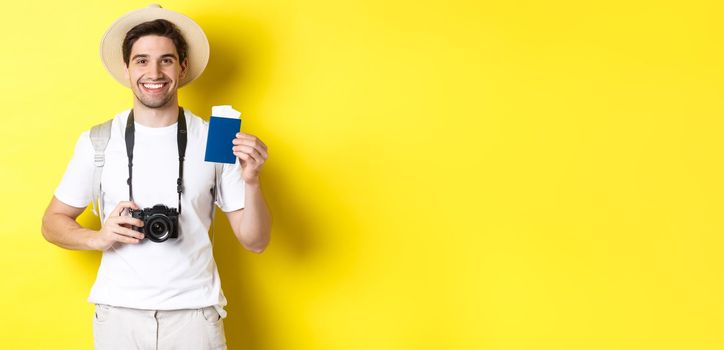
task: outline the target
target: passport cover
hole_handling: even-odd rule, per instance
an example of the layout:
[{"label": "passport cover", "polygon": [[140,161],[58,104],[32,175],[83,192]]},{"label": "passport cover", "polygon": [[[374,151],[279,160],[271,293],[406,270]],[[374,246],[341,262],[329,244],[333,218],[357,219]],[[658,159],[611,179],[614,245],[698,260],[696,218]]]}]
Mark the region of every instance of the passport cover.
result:
[{"label": "passport cover", "polygon": [[209,123],[207,142],[205,157],[205,161],[212,162],[234,164],[236,159],[232,149],[233,145],[232,141],[240,130],[241,124],[241,119],[211,116]]}]

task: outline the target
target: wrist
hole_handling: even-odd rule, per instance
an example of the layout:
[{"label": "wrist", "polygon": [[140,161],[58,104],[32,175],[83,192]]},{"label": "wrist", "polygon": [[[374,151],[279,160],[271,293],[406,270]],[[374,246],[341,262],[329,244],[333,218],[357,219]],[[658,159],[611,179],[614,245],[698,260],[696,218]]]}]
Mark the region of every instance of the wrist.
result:
[{"label": "wrist", "polygon": [[260,183],[259,178],[255,178],[257,179],[251,180],[249,181],[245,180],[245,187],[248,188],[258,188],[260,187]]},{"label": "wrist", "polygon": [[98,251],[102,250],[98,248],[98,237],[101,231],[89,230],[88,235],[86,242],[87,247],[91,250],[100,250]]}]

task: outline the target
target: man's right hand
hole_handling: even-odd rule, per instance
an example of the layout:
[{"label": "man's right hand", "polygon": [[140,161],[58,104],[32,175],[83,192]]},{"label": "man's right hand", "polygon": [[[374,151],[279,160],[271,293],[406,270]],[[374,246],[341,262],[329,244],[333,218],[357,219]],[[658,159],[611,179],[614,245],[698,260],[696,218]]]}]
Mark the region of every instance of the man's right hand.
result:
[{"label": "man's right hand", "polygon": [[139,209],[135,203],[127,201],[119,203],[106,220],[102,227],[89,243],[94,249],[104,251],[112,247],[117,242],[131,244],[138,244],[144,237],[143,233],[133,230],[130,226],[143,227],[143,221],[121,214],[127,209]]}]

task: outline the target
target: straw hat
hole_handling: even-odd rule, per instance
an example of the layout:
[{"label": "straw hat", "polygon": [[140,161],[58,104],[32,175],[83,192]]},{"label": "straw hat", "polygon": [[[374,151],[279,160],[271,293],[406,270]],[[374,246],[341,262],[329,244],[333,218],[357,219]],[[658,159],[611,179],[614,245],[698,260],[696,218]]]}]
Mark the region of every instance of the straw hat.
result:
[{"label": "straw hat", "polygon": [[131,88],[125,74],[125,65],[122,52],[122,44],[128,31],[137,25],[141,23],[158,19],[168,20],[177,26],[187,43],[189,64],[188,71],[184,79],[180,82],[179,86],[183,86],[189,83],[202,74],[209,60],[209,44],[206,36],[201,27],[190,18],[182,14],[165,9],[155,3],[145,8],[129,12],[115,21],[105,33],[101,42],[100,49],[101,58],[105,67],[116,80],[125,86]]}]

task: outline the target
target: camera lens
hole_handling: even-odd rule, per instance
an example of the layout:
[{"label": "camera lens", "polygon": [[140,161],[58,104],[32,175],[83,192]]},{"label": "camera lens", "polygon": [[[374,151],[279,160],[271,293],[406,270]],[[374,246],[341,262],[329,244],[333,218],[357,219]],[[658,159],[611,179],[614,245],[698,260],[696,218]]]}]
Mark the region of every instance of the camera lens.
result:
[{"label": "camera lens", "polygon": [[158,242],[162,242],[168,239],[170,232],[171,232],[172,224],[167,216],[159,214],[156,214],[147,219],[145,224],[146,230],[146,234],[151,241]]},{"label": "camera lens", "polygon": [[162,236],[167,230],[166,226],[163,222],[156,220],[151,226],[151,231],[154,236]]}]

